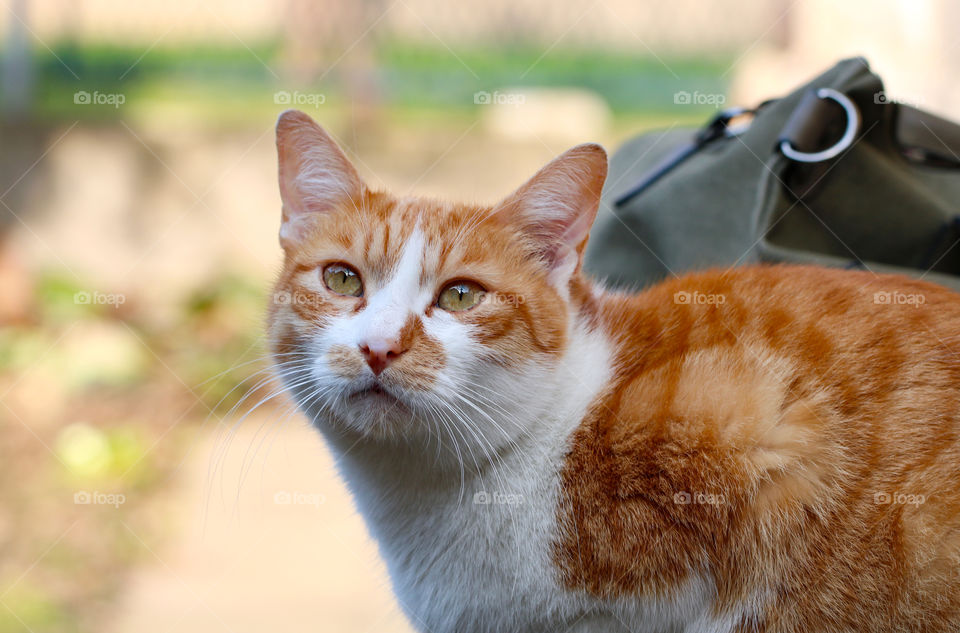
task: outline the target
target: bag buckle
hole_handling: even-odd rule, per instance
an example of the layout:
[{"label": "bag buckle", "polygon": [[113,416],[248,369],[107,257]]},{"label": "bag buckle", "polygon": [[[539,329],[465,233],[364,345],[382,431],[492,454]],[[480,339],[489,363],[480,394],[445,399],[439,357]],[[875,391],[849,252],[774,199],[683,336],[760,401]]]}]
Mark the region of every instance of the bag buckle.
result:
[{"label": "bag buckle", "polygon": [[[861,124],[861,119],[859,111],[851,99],[843,93],[830,88],[820,88],[815,93],[816,97],[822,100],[832,100],[842,107],[846,116],[846,128],[841,138],[828,148],[815,152],[802,151],[795,148],[791,137],[800,136],[802,132],[809,130],[817,117],[815,112],[811,112],[808,108],[798,107],[785,127],[785,132],[779,143],[779,148],[782,154],[793,161],[808,163],[815,163],[829,160],[836,157],[852,146]],[[796,131],[798,134],[792,134],[787,131]]]}]

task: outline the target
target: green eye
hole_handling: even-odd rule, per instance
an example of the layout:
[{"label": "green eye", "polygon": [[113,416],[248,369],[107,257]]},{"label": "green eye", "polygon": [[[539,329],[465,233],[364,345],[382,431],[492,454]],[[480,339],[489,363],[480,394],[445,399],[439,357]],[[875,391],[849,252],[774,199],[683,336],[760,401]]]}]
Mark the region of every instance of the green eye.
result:
[{"label": "green eye", "polygon": [[449,284],[442,290],[439,296],[437,305],[441,308],[448,311],[460,311],[469,309],[477,305],[482,301],[485,291],[478,284],[468,281],[458,281]]},{"label": "green eye", "polygon": [[348,296],[358,297],[362,295],[363,291],[363,286],[359,274],[351,268],[343,264],[330,264],[323,271],[323,279],[328,289],[337,294]]}]

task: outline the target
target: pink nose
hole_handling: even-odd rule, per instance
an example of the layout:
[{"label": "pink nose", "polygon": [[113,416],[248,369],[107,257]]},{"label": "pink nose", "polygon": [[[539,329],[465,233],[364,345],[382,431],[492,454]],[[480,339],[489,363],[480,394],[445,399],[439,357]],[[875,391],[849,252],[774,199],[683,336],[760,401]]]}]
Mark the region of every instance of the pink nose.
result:
[{"label": "pink nose", "polygon": [[384,370],[402,354],[406,351],[406,350],[397,339],[387,339],[378,338],[374,339],[369,339],[365,342],[360,344],[359,348],[369,366],[375,375],[379,375]]}]

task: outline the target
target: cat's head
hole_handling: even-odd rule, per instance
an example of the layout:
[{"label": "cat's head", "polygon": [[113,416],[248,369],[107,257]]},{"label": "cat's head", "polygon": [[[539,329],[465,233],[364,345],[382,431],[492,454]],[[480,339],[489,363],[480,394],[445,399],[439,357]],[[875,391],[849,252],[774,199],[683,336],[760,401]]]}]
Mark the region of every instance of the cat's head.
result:
[{"label": "cat's head", "polygon": [[582,256],[606,174],[606,154],[599,145],[580,145],[558,157],[507,198],[493,206],[459,204],[371,191],[331,137],[304,113],[287,110],[277,124],[280,188],[283,206],[280,240],[286,256],[270,309],[270,338],[275,361],[288,388],[314,421],[373,438],[413,438],[439,434],[480,435],[493,443],[523,430],[506,428],[512,414],[543,385],[565,351]]}]

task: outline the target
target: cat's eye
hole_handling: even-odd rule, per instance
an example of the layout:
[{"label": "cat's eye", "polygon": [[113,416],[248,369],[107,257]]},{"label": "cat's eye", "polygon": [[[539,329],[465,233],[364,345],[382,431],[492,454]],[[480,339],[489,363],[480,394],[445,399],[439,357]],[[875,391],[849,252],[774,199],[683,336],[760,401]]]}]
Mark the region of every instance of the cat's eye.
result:
[{"label": "cat's eye", "polygon": [[358,297],[362,295],[363,291],[363,286],[359,275],[355,270],[344,264],[335,263],[325,267],[323,271],[323,279],[328,289],[337,294],[348,296]]},{"label": "cat's eye", "polygon": [[479,284],[469,281],[457,281],[447,285],[440,293],[438,298],[437,305],[441,308],[448,311],[460,311],[472,308],[482,301],[485,291]]}]

